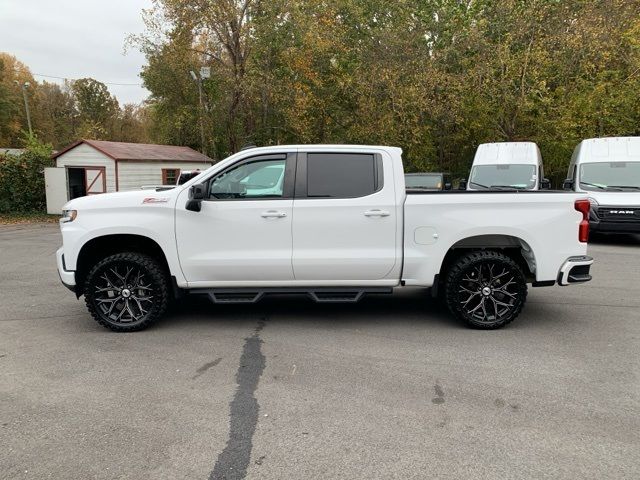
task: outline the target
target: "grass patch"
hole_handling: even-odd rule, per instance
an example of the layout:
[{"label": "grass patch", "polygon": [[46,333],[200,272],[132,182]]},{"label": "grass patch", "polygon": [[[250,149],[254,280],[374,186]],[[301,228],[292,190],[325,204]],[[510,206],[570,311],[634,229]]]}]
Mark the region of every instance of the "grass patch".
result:
[{"label": "grass patch", "polygon": [[40,212],[30,212],[28,213],[0,213],[0,225],[32,224],[39,223],[57,223],[61,215],[52,215]]}]

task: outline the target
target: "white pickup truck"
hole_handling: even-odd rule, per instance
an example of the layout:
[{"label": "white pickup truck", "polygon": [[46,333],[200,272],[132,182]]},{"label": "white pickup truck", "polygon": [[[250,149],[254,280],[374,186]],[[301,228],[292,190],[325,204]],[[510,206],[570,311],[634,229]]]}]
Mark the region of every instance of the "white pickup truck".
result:
[{"label": "white pickup truck", "polygon": [[462,191],[440,192],[406,190],[400,148],[379,146],[306,145],[254,148],[234,154],[182,185],[168,190],[123,192],[77,198],[68,203],[60,221],[64,245],[57,252],[57,265],[62,282],[79,296],[84,294],[89,312],[102,325],[118,332],[144,329],[162,315],[171,299],[187,293],[206,293],[214,302],[253,302],[270,293],[302,293],[319,302],[353,302],[370,293],[389,293],[401,287],[432,287],[432,294],[443,299],[454,316],[471,326],[486,329],[502,327],[517,317],[525,303],[528,282],[536,286],[566,285],[590,280],[589,270],[593,261],[587,254],[589,201],[584,194],[565,192]]}]

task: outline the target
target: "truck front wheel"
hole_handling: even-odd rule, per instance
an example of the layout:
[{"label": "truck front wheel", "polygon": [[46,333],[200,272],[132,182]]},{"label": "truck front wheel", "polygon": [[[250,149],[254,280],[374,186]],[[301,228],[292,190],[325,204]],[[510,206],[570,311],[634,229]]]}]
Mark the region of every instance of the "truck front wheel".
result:
[{"label": "truck front wheel", "polygon": [[113,254],[101,260],[90,270],[85,283],[85,299],[88,310],[98,323],[114,331],[124,332],[141,330],[147,327],[161,316],[166,311],[169,294],[167,276],[157,261],[150,256],[133,252]]},{"label": "truck front wheel", "polygon": [[476,251],[461,256],[451,267],[446,277],[445,290],[447,306],[454,316],[475,328],[486,329],[493,329],[502,327],[516,318],[523,308],[527,294],[526,280],[521,268],[513,259],[499,252],[493,251]]}]

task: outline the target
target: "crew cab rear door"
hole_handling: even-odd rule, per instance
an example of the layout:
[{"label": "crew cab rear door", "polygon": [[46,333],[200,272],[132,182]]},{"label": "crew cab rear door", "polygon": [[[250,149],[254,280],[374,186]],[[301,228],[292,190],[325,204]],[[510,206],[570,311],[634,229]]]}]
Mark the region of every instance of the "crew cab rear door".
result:
[{"label": "crew cab rear door", "polygon": [[347,285],[375,283],[385,279],[395,272],[398,219],[392,166],[389,157],[384,162],[382,153],[364,151],[315,150],[299,151],[297,165],[293,220],[293,268],[296,281],[315,282],[319,285]]}]

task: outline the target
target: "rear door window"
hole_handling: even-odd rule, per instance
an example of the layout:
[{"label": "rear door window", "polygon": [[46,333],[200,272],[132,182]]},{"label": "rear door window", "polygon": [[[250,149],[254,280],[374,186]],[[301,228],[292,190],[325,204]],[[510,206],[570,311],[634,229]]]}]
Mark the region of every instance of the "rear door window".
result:
[{"label": "rear door window", "polygon": [[367,196],[374,193],[382,188],[382,163],[378,156],[371,154],[331,153],[308,153],[307,158],[307,197],[314,198],[351,198]]}]

